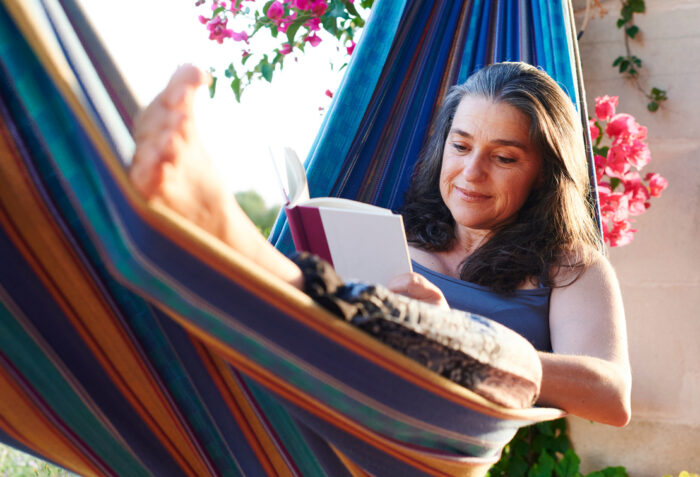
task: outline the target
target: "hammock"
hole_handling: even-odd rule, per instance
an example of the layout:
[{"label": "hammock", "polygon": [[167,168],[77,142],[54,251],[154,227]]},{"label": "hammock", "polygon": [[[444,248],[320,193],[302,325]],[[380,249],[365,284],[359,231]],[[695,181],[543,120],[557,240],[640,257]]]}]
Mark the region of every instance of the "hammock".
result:
[{"label": "hammock", "polygon": [[[129,187],[123,165],[132,148],[127,127],[136,108],[113,78],[73,2],[68,1],[2,0],[0,14],[0,441],[47,459],[83,475],[367,475],[483,475],[519,427],[563,415],[555,409],[507,410],[433,373],[325,312],[299,291],[275,279],[169,211],[147,206]],[[338,179],[332,189],[372,190],[371,197],[400,199],[393,175],[408,174],[409,163],[373,165],[369,144],[387,146],[375,133],[409,139],[394,156],[407,158],[419,142],[417,133],[385,118],[430,117],[435,106],[407,101],[372,113],[340,114],[348,101],[371,106],[407,86],[389,81],[396,75],[440,94],[452,79],[463,77],[484,59],[472,58],[464,69],[454,60],[488,42],[487,51],[500,51],[485,33],[494,30],[512,55],[519,39],[499,22],[507,20],[541,30],[519,49],[532,53],[543,38],[570,41],[570,6],[551,3],[504,2],[501,9],[476,0],[445,12],[447,2],[378,2],[347,76],[311,155],[312,187],[319,192],[320,157],[334,150],[346,150],[344,168],[353,172]],[[413,47],[422,42],[441,53],[409,60],[393,41]],[[450,72],[443,78],[429,80],[405,74],[416,69]],[[544,29],[539,20],[557,18],[551,25],[559,37]],[[337,131],[359,131],[354,140]],[[425,34],[408,35],[421,24]],[[343,120],[356,123],[353,129],[344,129]],[[360,173],[363,161],[373,173]],[[567,91],[577,92],[573,81]]]}]

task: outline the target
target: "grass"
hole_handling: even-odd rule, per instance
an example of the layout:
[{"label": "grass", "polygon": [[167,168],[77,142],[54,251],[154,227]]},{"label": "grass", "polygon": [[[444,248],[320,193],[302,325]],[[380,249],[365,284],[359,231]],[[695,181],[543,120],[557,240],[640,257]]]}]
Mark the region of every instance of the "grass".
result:
[{"label": "grass", "polygon": [[49,477],[74,477],[74,474],[66,470],[32,456],[0,443],[0,477]]}]

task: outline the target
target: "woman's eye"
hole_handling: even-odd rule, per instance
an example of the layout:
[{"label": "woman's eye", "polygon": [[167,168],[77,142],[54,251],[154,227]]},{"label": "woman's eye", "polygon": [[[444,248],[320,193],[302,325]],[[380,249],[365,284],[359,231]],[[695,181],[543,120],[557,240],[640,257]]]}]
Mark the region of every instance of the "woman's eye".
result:
[{"label": "woman's eye", "polygon": [[502,156],[497,156],[498,161],[503,164],[511,164],[517,161],[516,160],[516,159],[508,157]]},{"label": "woman's eye", "polygon": [[463,152],[467,150],[468,149],[465,145],[457,143],[453,143],[452,145],[454,149],[460,152]]}]

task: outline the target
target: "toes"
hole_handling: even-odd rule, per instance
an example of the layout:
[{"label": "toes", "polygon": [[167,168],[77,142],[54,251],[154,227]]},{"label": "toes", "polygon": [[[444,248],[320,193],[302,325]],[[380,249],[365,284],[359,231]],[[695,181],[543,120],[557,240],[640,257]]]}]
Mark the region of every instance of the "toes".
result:
[{"label": "toes", "polygon": [[182,109],[187,110],[191,109],[194,95],[197,89],[211,81],[211,77],[194,66],[189,64],[186,64],[179,67],[173,75],[167,87],[163,92],[162,99],[166,107],[174,109]]},{"label": "toes", "polygon": [[151,142],[139,145],[136,149],[131,167],[129,169],[129,177],[138,192],[148,201],[155,196],[162,187],[164,176],[162,163],[160,161],[160,156],[155,145]]}]

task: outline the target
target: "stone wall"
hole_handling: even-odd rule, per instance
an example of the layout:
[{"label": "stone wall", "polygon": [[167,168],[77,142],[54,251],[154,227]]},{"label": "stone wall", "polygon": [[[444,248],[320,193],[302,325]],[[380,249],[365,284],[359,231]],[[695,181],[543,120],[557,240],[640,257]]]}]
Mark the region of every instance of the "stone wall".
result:
[{"label": "stone wall", "polygon": [[[618,111],[633,114],[640,123],[648,127],[648,138],[653,160],[645,170],[658,172],[669,180],[669,187],[634,224],[639,231],[631,245],[610,250],[610,257],[619,277],[626,309],[633,376],[633,420],[626,428],[618,429],[575,418],[570,419],[572,440],[583,461],[584,472],[606,465],[624,465],[632,477],[661,476],[686,470],[700,473],[700,79],[700,0],[646,0],[647,13],[634,16],[640,31],[640,40],[631,42],[632,52],[642,59],[641,80],[647,90],[654,86],[667,90],[669,99],[657,113],[646,112],[647,99],[611,67],[613,60],[625,52],[622,34],[615,24],[620,8],[620,1],[603,1],[603,6],[610,12],[603,18],[593,17],[579,43],[589,108],[593,112],[594,98],[606,94],[620,96]],[[577,24],[582,25],[585,0],[574,0]]]}]

